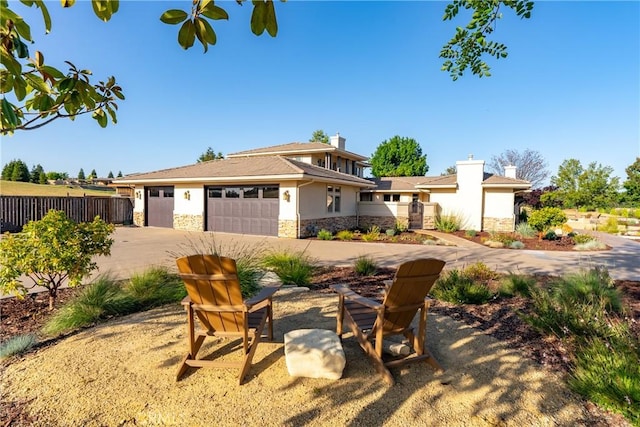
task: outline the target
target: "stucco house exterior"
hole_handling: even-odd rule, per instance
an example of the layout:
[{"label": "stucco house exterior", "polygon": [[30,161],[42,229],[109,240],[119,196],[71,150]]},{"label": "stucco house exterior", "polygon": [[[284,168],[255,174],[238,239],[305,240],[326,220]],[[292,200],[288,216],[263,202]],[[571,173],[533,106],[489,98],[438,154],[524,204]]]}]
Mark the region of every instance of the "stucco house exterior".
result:
[{"label": "stucco house exterior", "polygon": [[457,162],[457,175],[433,177],[403,177],[368,179],[363,176],[368,165],[367,157],[345,150],[345,139],[339,135],[331,136],[329,144],[315,142],[286,144],[233,153],[222,159],[145,173],[133,174],[114,180],[114,185],[134,188],[134,223],[139,226],[154,226],[196,231],[214,231],[296,238],[309,237],[322,228],[334,231],[379,225],[382,229],[394,227],[398,221],[414,228],[433,229],[436,216],[444,214],[457,214],[464,220],[465,228],[479,230],[513,231],[515,224],[515,193],[530,189],[530,183],[515,178],[515,167],[506,167],[506,178],[484,174],[484,161],[470,159]]}]

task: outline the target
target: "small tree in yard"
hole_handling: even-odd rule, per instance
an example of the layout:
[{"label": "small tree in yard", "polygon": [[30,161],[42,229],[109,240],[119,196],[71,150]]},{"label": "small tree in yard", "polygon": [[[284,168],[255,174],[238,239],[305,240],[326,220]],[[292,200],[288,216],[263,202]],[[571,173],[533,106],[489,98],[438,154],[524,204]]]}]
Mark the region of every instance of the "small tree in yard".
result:
[{"label": "small tree in yard", "polygon": [[[77,285],[97,267],[97,263],[91,260],[94,255],[109,255],[114,240],[108,237],[114,230],[114,226],[105,222],[97,216],[92,222],[76,223],[67,217],[63,211],[51,210],[40,220],[28,222],[21,233],[6,235],[0,242],[0,292],[15,294],[22,298],[29,290],[37,285],[47,288],[49,295],[49,310],[53,309],[58,290],[67,280],[70,287]],[[20,275],[25,275],[34,282],[31,286],[25,286],[19,279]]]},{"label": "small tree in yard", "polygon": [[552,207],[546,207],[541,209],[531,212],[527,221],[532,227],[538,231],[540,239],[542,237],[543,233],[552,227],[557,227],[562,225],[568,220],[565,214],[561,209]]}]

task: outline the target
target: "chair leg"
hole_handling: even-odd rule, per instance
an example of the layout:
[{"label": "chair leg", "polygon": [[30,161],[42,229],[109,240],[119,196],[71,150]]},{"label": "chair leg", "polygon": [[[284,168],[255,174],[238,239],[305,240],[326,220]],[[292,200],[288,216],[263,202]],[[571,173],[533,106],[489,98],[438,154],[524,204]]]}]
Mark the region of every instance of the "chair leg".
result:
[{"label": "chair leg", "polygon": [[337,323],[336,332],[339,338],[342,339],[343,326],[344,310],[344,296],[340,293],[339,298],[338,309],[336,319],[337,317]]},{"label": "chair leg", "polygon": [[182,360],[179,366],[176,376],[176,380],[179,380],[189,367],[187,363],[188,360],[194,360],[205,339],[205,335],[199,334],[196,339],[195,332],[195,328],[194,311],[190,305],[186,307],[187,314],[188,340],[189,352]]}]

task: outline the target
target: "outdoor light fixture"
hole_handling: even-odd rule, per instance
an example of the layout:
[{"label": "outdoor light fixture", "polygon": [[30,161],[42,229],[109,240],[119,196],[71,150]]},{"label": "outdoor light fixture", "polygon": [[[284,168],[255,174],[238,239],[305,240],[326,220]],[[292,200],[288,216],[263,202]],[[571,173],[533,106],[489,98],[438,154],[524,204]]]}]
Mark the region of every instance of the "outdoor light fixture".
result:
[{"label": "outdoor light fixture", "polygon": [[190,200],[190,191],[188,190],[186,191],[185,191],[183,195],[184,199],[189,200]]},{"label": "outdoor light fixture", "polygon": [[137,199],[141,199],[142,197],[142,193],[139,189],[135,194]]},{"label": "outdoor light fixture", "polygon": [[284,190],[286,191],[283,194],[283,199],[288,202],[290,201],[290,194],[288,190]]}]

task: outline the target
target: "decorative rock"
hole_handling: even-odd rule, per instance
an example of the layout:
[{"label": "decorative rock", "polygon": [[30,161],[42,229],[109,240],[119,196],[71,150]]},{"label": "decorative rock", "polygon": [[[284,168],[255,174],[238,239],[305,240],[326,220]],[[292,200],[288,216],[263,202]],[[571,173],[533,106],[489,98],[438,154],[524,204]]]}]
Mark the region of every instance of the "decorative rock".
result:
[{"label": "decorative rock", "polygon": [[410,348],[407,344],[388,341],[383,341],[383,352],[390,355],[395,356],[407,356],[410,352]]},{"label": "decorative rock", "polygon": [[299,329],[284,334],[284,342],[285,358],[289,374],[295,377],[337,379],[341,378],[346,362],[346,358],[338,336],[333,331],[321,329]]},{"label": "decorative rock", "polygon": [[282,282],[280,278],[274,272],[270,271],[266,271],[263,275],[259,280],[258,282],[259,286],[264,287],[277,286],[282,285]]}]

